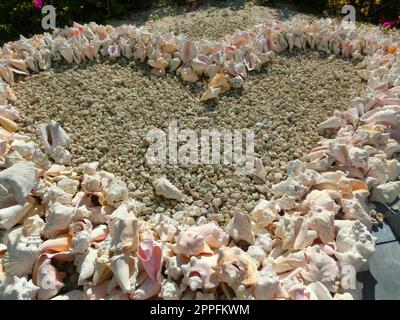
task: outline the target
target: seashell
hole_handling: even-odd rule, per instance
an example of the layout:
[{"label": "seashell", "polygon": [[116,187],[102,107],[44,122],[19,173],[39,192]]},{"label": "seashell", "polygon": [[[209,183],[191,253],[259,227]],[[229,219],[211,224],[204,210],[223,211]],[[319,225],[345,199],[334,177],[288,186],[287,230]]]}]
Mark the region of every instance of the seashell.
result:
[{"label": "seashell", "polygon": [[[348,251],[344,253],[338,252],[334,252],[335,256],[338,260],[341,270],[341,284],[343,288],[347,290],[351,289],[350,284],[352,280],[350,277],[354,276],[356,272],[360,271],[361,267],[366,266],[367,264],[367,259],[364,258],[357,252]],[[350,270],[355,271],[351,274]]]},{"label": "seashell", "polygon": [[216,224],[211,222],[211,223],[193,227],[181,232],[177,237],[176,242],[173,246],[173,251],[178,254],[182,254],[188,256],[203,254],[211,254],[213,253],[211,249],[212,248],[216,249],[224,245],[226,245],[229,239],[228,235]]},{"label": "seashell", "polygon": [[312,230],[308,230],[308,221],[304,217],[298,216],[299,217],[291,216],[289,217],[285,216],[278,221],[274,223],[276,227],[275,233],[282,241],[282,245],[284,249],[293,249],[297,250],[306,248],[306,247],[311,245],[318,236],[316,231]]},{"label": "seashell", "polygon": [[161,270],[162,260],[162,250],[160,246],[154,241],[150,240],[145,240],[139,244],[138,252],[138,256],[141,262],[149,277],[153,282],[157,282]]},{"label": "seashell", "polygon": [[177,58],[172,58],[169,62],[169,71],[172,72],[176,71],[176,70],[181,66],[182,62],[180,59],[176,57]]},{"label": "seashell", "polygon": [[36,259],[39,254],[39,247],[42,242],[40,235],[41,230],[43,229],[44,223],[40,217],[36,215],[25,220],[23,228],[18,232],[12,232],[9,237],[9,240],[7,244],[7,251],[5,254],[3,261],[7,274],[12,275],[24,276],[32,273],[33,266]]},{"label": "seashell", "polygon": [[110,230],[110,234],[112,238],[110,246],[111,251],[118,252],[136,252],[139,244],[139,228],[138,219],[134,217],[126,217],[122,218],[116,218],[109,226]]},{"label": "seashell", "polygon": [[13,106],[4,104],[3,106],[0,100],[0,115],[1,117],[6,118],[13,121],[18,120],[20,119],[20,115],[18,111]]},{"label": "seashell", "polygon": [[292,178],[290,176],[288,179],[272,186],[271,191],[275,196],[281,196],[285,194],[296,197],[296,199],[301,199],[308,189]]},{"label": "seashell", "polygon": [[301,273],[302,276],[306,281],[315,283],[316,282],[330,283],[335,281],[339,274],[339,269],[337,265],[335,260],[322,251],[318,245],[314,245],[314,246],[306,248],[305,251],[306,264],[303,271]]},{"label": "seashell", "polygon": [[72,222],[75,209],[72,207],[66,206],[57,202],[51,204],[47,211],[46,216],[46,224],[44,228],[44,233],[47,238],[51,238],[62,233],[67,230]]},{"label": "seashell", "polygon": [[52,298],[56,296],[60,289],[65,285],[60,281],[64,278],[64,274],[58,271],[51,263],[51,255],[45,254],[40,255],[36,261],[33,270],[32,280],[35,285],[39,286],[39,290],[37,294],[38,300],[47,300]]},{"label": "seashell", "polygon": [[395,159],[391,159],[393,160],[385,160],[384,163],[388,177],[388,180],[391,181],[395,180],[400,174],[400,163]]},{"label": "seashell", "polygon": [[220,280],[227,283],[230,287],[235,287],[241,284],[245,285],[245,286],[254,284],[257,279],[257,265],[253,259],[246,253],[238,247],[224,247],[219,250],[218,254],[218,258],[216,271]]},{"label": "seashell", "polygon": [[18,125],[13,121],[5,117],[0,115],[0,126],[1,126],[5,129],[10,132],[14,132],[18,130]]},{"label": "seashell", "polygon": [[182,271],[184,276],[182,283],[190,287],[193,292],[197,289],[201,289],[208,290],[216,288],[218,286],[219,282],[215,269],[217,265],[218,256],[214,255],[209,257],[205,256],[202,256],[198,258],[193,256],[190,259],[189,263],[181,266]]},{"label": "seashell", "polygon": [[32,280],[28,280],[24,277],[12,276],[14,277],[8,277],[4,283],[0,283],[0,300],[36,300],[36,296],[40,288],[33,284]]},{"label": "seashell", "polygon": [[161,241],[168,242],[173,242],[174,237],[178,230],[178,225],[176,221],[166,216],[161,214],[158,214],[152,217],[152,223],[154,224],[154,228],[159,237]]},{"label": "seashell", "polygon": [[245,214],[238,210],[236,210],[233,218],[228,225],[225,230],[236,243],[241,240],[245,241],[250,244],[254,244],[255,241],[254,234],[252,233],[250,220],[248,215]]},{"label": "seashell", "polygon": [[200,99],[200,101],[206,101],[212,99],[218,98],[220,91],[221,93],[221,88],[217,87],[219,88],[208,88],[203,94]]},{"label": "seashell", "polygon": [[0,209],[0,228],[2,229],[9,230],[20,222],[26,215],[33,206],[34,205],[30,202],[25,202],[27,203],[14,205],[6,208]]},{"label": "seashell", "polygon": [[58,252],[65,252],[69,251],[71,244],[71,239],[68,237],[63,237],[61,236],[56,238],[47,240],[42,243],[39,248],[40,252],[51,252],[49,251]]},{"label": "seashell", "polygon": [[346,119],[337,116],[334,116],[330,117],[326,120],[325,121],[318,125],[317,129],[318,131],[322,130],[331,129],[338,129],[342,127],[346,124]]},{"label": "seashell", "polygon": [[110,268],[121,289],[125,293],[134,294],[136,285],[136,280],[138,272],[138,258],[126,253],[121,253],[114,256],[110,258]]},{"label": "seashell", "polygon": [[83,291],[77,290],[73,290],[60,295],[59,295],[49,300],[67,300],[71,301],[78,300],[86,300],[86,296]]},{"label": "seashell", "polygon": [[230,90],[230,84],[229,77],[222,73],[218,73],[212,78],[208,85],[208,88],[219,88],[222,90],[219,92],[223,93]]},{"label": "seashell", "polygon": [[265,259],[266,259],[266,252],[263,248],[262,246],[256,245],[252,245],[248,247],[247,252],[248,255],[253,258],[257,265],[257,267],[260,267]]},{"label": "seashell", "polygon": [[278,213],[280,210],[276,203],[272,201],[269,201],[262,199],[260,200],[259,200],[255,207],[250,214],[250,221],[252,221],[256,223],[256,224],[265,228],[269,226],[278,216]]},{"label": "seashell", "polygon": [[271,237],[269,233],[264,233],[266,234],[259,234],[256,236],[256,240],[255,245],[260,247],[267,253],[271,251],[273,246],[274,242]]},{"label": "seashell", "polygon": [[166,260],[166,267],[165,274],[170,278],[174,280],[177,280],[183,275],[181,267],[182,265],[187,263],[188,261],[189,260],[185,257],[180,255],[175,255],[170,257],[166,257],[165,262]]},{"label": "seashell", "polygon": [[131,296],[132,299],[137,300],[145,300],[157,295],[161,290],[161,283],[157,282],[158,283],[154,283],[150,278],[146,278],[144,282],[140,285],[139,286]]},{"label": "seashell", "polygon": [[325,210],[320,209],[320,212],[317,208],[317,210],[311,212],[309,220],[309,228],[317,232],[318,238],[324,243],[329,243],[334,241],[334,223],[335,213],[331,211]]},{"label": "seashell", "polygon": [[6,87],[3,81],[0,76],[0,105],[6,105],[7,103],[7,98]]},{"label": "seashell", "polygon": [[280,281],[278,276],[273,270],[272,266],[268,265],[261,270],[258,274],[255,284],[254,295],[257,300],[269,300],[273,299],[278,289]]},{"label": "seashell", "polygon": [[400,181],[392,181],[387,183],[381,184],[376,187],[372,190],[371,199],[373,201],[379,202],[382,203],[390,203],[394,202],[400,193]]},{"label": "seashell", "polygon": [[69,137],[59,124],[52,120],[49,124],[38,124],[38,128],[41,134],[43,143],[47,151],[51,154],[54,152],[57,147],[64,147],[68,143]]},{"label": "seashell", "polygon": [[74,51],[72,47],[68,44],[62,44],[58,46],[58,50],[63,58],[69,63],[72,63],[74,60]]},{"label": "seashell", "polygon": [[336,241],[337,251],[343,253],[350,252],[356,252],[360,254],[363,258],[368,259],[372,255],[375,250],[374,244],[376,239],[368,230],[366,226],[362,224],[359,220],[354,220],[350,226],[346,225],[339,230],[336,237]]},{"label": "seashell", "polygon": [[362,195],[356,194],[353,199],[341,199],[341,205],[344,212],[345,213],[344,218],[350,220],[359,220],[366,225],[368,229],[372,229],[372,224],[371,217],[369,211],[370,211],[366,202]]},{"label": "seashell", "polygon": [[74,263],[77,268],[77,272],[79,273],[78,284],[79,285],[85,285],[94,274],[95,268],[95,263],[97,255],[97,250],[94,249],[89,247],[85,252],[76,254],[75,258]]},{"label": "seashell", "polygon": [[159,178],[153,182],[153,185],[155,189],[156,194],[164,197],[170,199],[174,199],[178,201],[182,201],[184,197],[183,193],[177,188],[168,180],[165,178]]},{"label": "seashell", "polygon": [[181,298],[182,294],[182,290],[175,282],[168,278],[162,282],[161,286],[161,290],[159,296],[164,300],[178,300]]},{"label": "seashell", "polygon": [[32,190],[35,179],[35,170],[32,164],[28,162],[23,161],[15,164],[9,168],[4,170],[0,172],[0,195],[5,196],[3,198],[13,196],[18,202],[22,202],[25,198]]},{"label": "seashell", "polygon": [[59,146],[57,146],[54,150],[51,156],[54,160],[57,163],[67,165],[71,162],[71,159],[72,157],[69,151],[63,147]]},{"label": "seashell", "polygon": [[68,178],[64,178],[57,182],[57,187],[58,187],[62,190],[72,195],[75,195],[78,189],[79,185],[79,181]]},{"label": "seashell", "polygon": [[193,59],[197,57],[198,53],[197,49],[195,45],[192,41],[188,40],[184,43],[182,50],[182,54],[181,54],[183,62],[185,64],[192,61]]},{"label": "seashell", "polygon": [[261,159],[260,159],[256,157],[254,160],[254,170],[253,174],[262,181],[265,182],[266,180],[266,174],[267,174]]},{"label": "seashell", "polygon": [[370,157],[368,162],[369,166],[369,168],[367,174],[368,177],[371,177],[377,180],[378,184],[383,184],[387,182],[389,178],[386,169],[384,161],[378,158],[374,157]]},{"label": "seashell", "polygon": [[307,291],[308,289],[310,292],[310,300],[332,300],[332,297],[329,291],[321,282],[317,281],[317,282],[310,283],[307,287]]},{"label": "seashell", "polygon": [[122,180],[114,179],[109,185],[106,192],[105,199],[106,203],[111,206],[113,207],[117,207],[123,202],[127,200],[128,200],[128,189],[126,185]]}]

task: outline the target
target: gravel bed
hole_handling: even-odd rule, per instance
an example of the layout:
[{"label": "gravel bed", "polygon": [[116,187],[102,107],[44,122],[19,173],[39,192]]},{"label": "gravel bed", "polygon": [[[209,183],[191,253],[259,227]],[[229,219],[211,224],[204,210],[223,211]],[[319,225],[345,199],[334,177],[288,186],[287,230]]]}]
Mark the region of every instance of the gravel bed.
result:
[{"label": "gravel bed", "polygon": [[[287,162],[300,157],[318,143],[319,137],[315,129],[318,124],[333,114],[334,109],[346,110],[351,100],[364,90],[365,86],[354,73],[353,62],[313,53],[296,52],[283,55],[278,63],[272,64],[258,73],[251,73],[246,80],[243,90],[223,95],[218,102],[201,103],[199,99],[203,91],[204,82],[188,86],[171,74],[161,78],[151,77],[143,65],[125,60],[102,64],[88,64],[78,67],[55,65],[53,71],[31,76],[19,81],[13,88],[19,99],[15,106],[22,114],[21,127],[38,142],[39,138],[36,125],[54,119],[71,135],[70,150],[73,156],[75,166],[88,161],[99,161],[100,167],[123,177],[134,196],[147,204],[146,215],[155,212],[165,212],[179,218],[183,211],[197,212],[223,224],[228,221],[235,206],[250,212],[259,198],[270,198],[269,186],[285,178]],[[267,183],[263,184],[249,176],[235,176],[235,167],[222,165],[152,166],[146,164],[145,155],[148,145],[145,138],[147,132],[155,127],[166,131],[170,120],[178,119],[178,127],[199,130],[204,128],[231,129],[254,128],[256,155],[262,159],[267,171]],[[161,198],[155,194],[151,181],[164,175],[189,197],[185,202],[179,203]]]}]

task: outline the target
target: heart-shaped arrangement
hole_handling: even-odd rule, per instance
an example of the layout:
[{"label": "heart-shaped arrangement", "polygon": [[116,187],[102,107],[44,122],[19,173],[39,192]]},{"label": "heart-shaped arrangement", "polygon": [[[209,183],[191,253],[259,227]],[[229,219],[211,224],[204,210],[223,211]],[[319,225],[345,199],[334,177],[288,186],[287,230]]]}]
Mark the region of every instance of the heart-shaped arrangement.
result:
[{"label": "heart-shaped arrangement", "polygon": [[[355,274],[367,266],[367,261],[374,251],[374,238],[370,232],[375,214],[370,200],[391,204],[400,192],[400,183],[395,181],[400,172],[399,162],[392,157],[400,150],[398,128],[400,124],[400,57],[398,44],[377,29],[368,26],[349,31],[328,18],[310,23],[297,19],[285,22],[274,21],[256,26],[249,31],[236,33],[218,42],[203,40],[194,42],[171,33],[157,34],[131,26],[112,27],[94,24],[79,25],[7,44],[2,47],[0,75],[7,83],[0,82],[0,227],[7,230],[0,244],[0,298],[5,299],[142,299],[157,297],[164,299],[333,299],[352,299],[358,297]],[[166,71],[175,72],[186,82],[197,82],[203,75],[211,80],[200,100],[216,99],[221,94],[242,86],[247,73],[275,60],[276,54],[293,48],[312,49],[359,60],[358,74],[368,82],[368,88],[361,98],[355,98],[346,112],[337,112],[318,127],[319,132],[337,133],[334,139],[325,139],[302,160],[290,161],[287,180],[271,186],[272,199],[259,201],[249,215],[237,210],[225,229],[212,222],[190,218],[179,222],[161,213],[153,214],[144,219],[140,216],[147,205],[130,198],[127,186],[113,174],[97,170],[97,163],[85,163],[80,173],[69,166],[71,155],[66,147],[69,137],[56,121],[39,125],[47,155],[26,136],[17,133],[18,111],[8,103],[17,100],[11,89],[14,73],[27,74],[31,71],[49,70],[53,60],[79,64],[84,60],[116,59],[120,56],[137,59],[151,66],[153,75],[162,76]],[[183,199],[183,193],[164,177],[153,182],[156,193],[166,198]],[[254,175],[265,180],[265,170],[261,161],[256,161]]]}]

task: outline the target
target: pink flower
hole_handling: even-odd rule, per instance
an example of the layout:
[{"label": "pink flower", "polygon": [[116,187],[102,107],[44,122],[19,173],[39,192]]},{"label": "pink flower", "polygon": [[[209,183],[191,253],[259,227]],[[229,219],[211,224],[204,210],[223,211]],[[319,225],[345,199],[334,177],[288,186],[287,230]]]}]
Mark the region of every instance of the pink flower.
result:
[{"label": "pink flower", "polygon": [[44,1],[42,0],[34,0],[34,7],[39,10],[44,6]]},{"label": "pink flower", "polygon": [[394,21],[385,21],[387,22],[383,22],[383,26],[388,27],[392,27],[396,24],[395,23]]}]

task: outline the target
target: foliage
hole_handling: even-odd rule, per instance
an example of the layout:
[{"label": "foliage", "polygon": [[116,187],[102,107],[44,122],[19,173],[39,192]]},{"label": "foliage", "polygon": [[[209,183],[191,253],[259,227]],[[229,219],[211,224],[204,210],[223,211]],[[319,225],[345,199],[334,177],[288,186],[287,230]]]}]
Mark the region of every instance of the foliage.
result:
[{"label": "foliage", "polygon": [[[104,23],[107,18],[121,18],[125,13],[135,11],[170,5],[181,5],[206,2],[203,0],[82,0],[43,0],[44,4],[51,4],[55,6],[57,10],[57,26],[61,27],[72,24],[73,21],[82,22],[95,21],[99,23]],[[324,9],[333,14],[340,15],[342,7],[346,4],[354,5],[357,11],[357,20],[362,19],[376,23],[380,23],[393,26],[395,25],[400,26],[400,0],[286,0],[295,4],[301,9],[321,14]],[[37,33],[42,32],[41,25],[41,21],[42,17],[41,10],[36,9],[34,5],[35,0],[0,0],[0,40],[4,41],[16,38],[19,34],[23,34],[27,36]],[[252,0],[253,2],[263,5],[272,5],[277,2],[282,2],[282,0]]]}]

